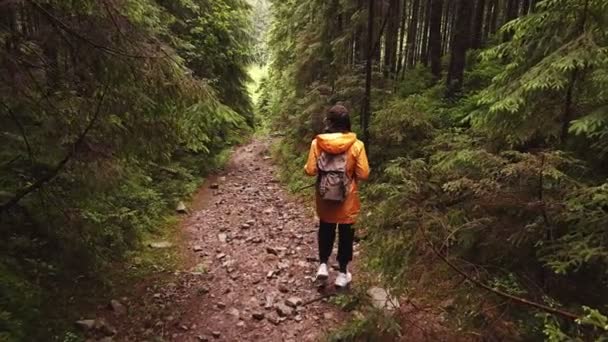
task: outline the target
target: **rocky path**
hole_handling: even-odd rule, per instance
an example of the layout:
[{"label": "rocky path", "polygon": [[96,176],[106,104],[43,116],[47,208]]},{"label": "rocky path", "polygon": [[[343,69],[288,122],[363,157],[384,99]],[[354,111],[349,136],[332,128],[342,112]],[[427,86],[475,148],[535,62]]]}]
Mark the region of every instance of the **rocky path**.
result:
[{"label": "rocky path", "polygon": [[119,313],[109,314],[107,320],[118,330],[113,340],[137,341],[316,341],[339,321],[343,314],[325,300],[305,304],[323,294],[311,282],[317,267],[316,240],[316,224],[313,211],[296,202],[283,190],[274,177],[274,171],[268,152],[268,141],[258,140],[238,148],[226,169],[205,185],[181,226],[184,234],[183,248],[191,265],[184,265],[184,270],[176,273],[170,283],[164,285],[144,284],[140,298],[123,298],[128,312],[121,317]]}]

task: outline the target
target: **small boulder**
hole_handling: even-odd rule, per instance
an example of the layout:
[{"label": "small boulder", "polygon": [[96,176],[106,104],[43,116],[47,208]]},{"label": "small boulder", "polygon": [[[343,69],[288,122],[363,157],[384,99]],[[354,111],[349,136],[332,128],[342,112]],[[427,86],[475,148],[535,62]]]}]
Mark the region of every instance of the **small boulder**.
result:
[{"label": "small boulder", "polygon": [[160,242],[155,242],[149,243],[149,247],[156,249],[162,249],[169,248],[173,247],[173,244],[171,242],[165,241],[158,241]]},{"label": "small boulder", "polygon": [[75,322],[76,326],[82,330],[86,332],[91,330],[94,328],[95,324],[95,320],[91,319],[86,319],[84,320],[80,320]]},{"label": "small boulder", "polygon": [[281,320],[275,315],[269,315],[267,318],[268,321],[275,325],[279,325],[281,322]]},{"label": "small boulder", "polygon": [[223,243],[225,243],[227,240],[227,234],[223,233],[219,233],[221,234],[218,234],[218,240]]},{"label": "small boulder", "polygon": [[117,330],[103,319],[99,318],[95,320],[94,329],[99,332],[105,336],[113,336],[117,334]]},{"label": "small boulder", "polygon": [[371,287],[366,293],[371,297],[373,306],[378,309],[392,311],[396,309],[400,306],[398,299],[394,297],[392,297],[388,291],[382,288],[378,287]]},{"label": "small boulder", "polygon": [[186,214],[188,211],[186,205],[181,201],[179,201],[176,207],[176,212],[182,214]]},{"label": "small boulder", "polygon": [[114,299],[110,301],[110,307],[116,315],[124,315],[127,313],[127,309],[122,303],[117,300]]},{"label": "small boulder", "polygon": [[257,311],[252,313],[252,318],[258,320],[263,320],[265,316],[263,312],[262,312]]},{"label": "small boulder", "polygon": [[285,304],[290,307],[295,308],[301,305],[302,305],[303,302],[301,298],[295,297],[291,297],[285,300]]},{"label": "small boulder", "polygon": [[231,308],[228,312],[229,314],[237,319],[241,318],[240,317],[240,313],[239,310],[235,308]]},{"label": "small boulder", "polygon": [[274,301],[274,297],[271,295],[266,295],[265,298],[265,302],[264,307],[265,309],[269,309],[273,307]]},{"label": "small boulder", "polygon": [[284,304],[280,303],[279,303],[275,305],[275,310],[276,308],[277,314],[281,317],[289,317],[293,315],[294,311],[293,309]]}]

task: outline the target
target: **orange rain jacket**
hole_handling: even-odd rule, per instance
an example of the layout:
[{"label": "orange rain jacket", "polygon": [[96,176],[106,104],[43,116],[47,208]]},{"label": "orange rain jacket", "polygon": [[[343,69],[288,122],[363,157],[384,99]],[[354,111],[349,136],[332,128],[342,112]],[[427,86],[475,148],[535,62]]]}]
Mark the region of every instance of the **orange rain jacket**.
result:
[{"label": "orange rain jacket", "polygon": [[355,222],[360,210],[360,203],[357,182],[368,179],[369,175],[369,166],[363,142],[357,139],[356,133],[329,133],[318,135],[312,142],[307,162],[305,167],[305,171],[309,176],[313,176],[317,175],[317,160],[322,151],[332,154],[339,154],[347,151],[346,173],[351,185],[345,200],[341,203],[332,203],[321,200],[318,193],[316,197],[317,214],[322,221],[330,223],[351,224]]}]

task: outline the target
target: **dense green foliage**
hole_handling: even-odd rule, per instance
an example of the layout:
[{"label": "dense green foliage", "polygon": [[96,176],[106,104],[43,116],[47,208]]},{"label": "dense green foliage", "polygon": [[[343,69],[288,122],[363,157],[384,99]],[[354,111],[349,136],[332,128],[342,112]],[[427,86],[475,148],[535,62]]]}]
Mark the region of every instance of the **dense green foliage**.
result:
[{"label": "dense green foliage", "polygon": [[253,32],[252,34],[254,42],[253,47],[253,58],[255,62],[261,65],[265,65],[268,59],[268,51],[266,39],[268,35],[266,35],[270,22],[270,3],[266,0],[248,0],[248,1],[252,8],[252,13],[251,20],[253,27]]},{"label": "dense green foliage", "polygon": [[143,237],[159,228],[178,201],[194,190],[204,174],[215,168],[224,149],[238,140],[253,120],[246,85],[246,64],[250,61],[249,4],[240,0],[188,0],[46,1],[9,1],[0,3],[0,184],[0,340],[49,340],[49,327],[39,319],[52,320],[65,314],[57,304],[64,304],[62,292],[82,287],[108,265],[123,258],[126,252],[140,245]]},{"label": "dense green foliage", "polygon": [[[484,29],[486,49],[469,50],[461,90],[448,92],[445,72],[437,79],[424,64],[405,66],[402,77],[385,72],[386,61],[374,60],[370,156],[373,167],[373,180],[362,190],[366,207],[360,227],[366,238],[366,265],[381,276],[383,282],[398,293],[417,291],[418,295],[441,300],[449,296],[440,290],[446,286],[458,288],[458,308],[449,323],[461,331],[472,330],[500,338],[566,340],[608,337],[605,314],[608,303],[608,211],[606,98],[608,63],[608,0],[544,0],[515,17],[505,13],[501,30]],[[312,136],[321,131],[324,111],[339,100],[349,107],[356,123],[364,101],[364,57],[355,50],[368,12],[358,1],[273,1],[274,20],[270,30],[271,70],[261,89],[260,112],[275,121],[275,127],[288,135],[279,153],[284,159],[285,175],[296,190],[305,182],[295,174]],[[469,282],[456,282],[449,268],[434,255],[431,245],[463,271],[495,289],[553,307],[559,307],[580,316],[576,322],[512,303],[497,295],[488,306],[505,305],[508,315],[485,308],[485,291]],[[350,330],[344,333],[351,339],[361,336]],[[499,323],[511,319],[517,326]],[[390,41],[385,34],[381,49]],[[443,70],[447,70],[448,58],[443,59]]]}]

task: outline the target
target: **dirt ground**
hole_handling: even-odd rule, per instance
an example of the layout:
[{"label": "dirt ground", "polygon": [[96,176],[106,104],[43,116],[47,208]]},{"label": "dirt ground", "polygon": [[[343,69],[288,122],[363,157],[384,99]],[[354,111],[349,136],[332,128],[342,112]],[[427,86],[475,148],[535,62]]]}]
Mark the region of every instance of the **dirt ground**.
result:
[{"label": "dirt ground", "polygon": [[[344,318],[344,314],[324,299],[306,304],[332,290],[333,285],[324,290],[317,289],[312,280],[317,268],[316,236],[317,222],[309,206],[298,203],[283,190],[274,175],[274,168],[268,154],[268,140],[256,140],[237,149],[226,168],[207,182],[196,196],[181,225],[183,234],[181,246],[168,247],[181,249],[185,254],[186,265],[172,276],[171,281],[161,286],[152,281],[148,284],[137,284],[143,289],[137,298],[124,297],[121,301],[127,312],[122,315],[110,311],[104,314],[108,324],[117,329],[113,341],[316,341]],[[333,271],[331,282],[337,272]]]}]

